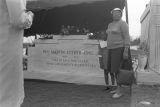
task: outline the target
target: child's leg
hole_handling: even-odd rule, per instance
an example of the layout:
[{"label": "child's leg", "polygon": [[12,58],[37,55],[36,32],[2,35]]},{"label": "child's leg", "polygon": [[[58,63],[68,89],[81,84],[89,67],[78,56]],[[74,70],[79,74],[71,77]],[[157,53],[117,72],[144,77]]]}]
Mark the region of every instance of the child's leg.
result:
[{"label": "child's leg", "polygon": [[113,85],[115,85],[115,77],[114,73],[110,73],[111,79],[112,86]]},{"label": "child's leg", "polygon": [[106,85],[109,85],[109,81],[108,72],[105,68],[104,70],[104,74],[105,80]]},{"label": "child's leg", "polygon": [[109,74],[108,70],[104,69],[104,76],[106,85],[106,89],[104,90],[109,90],[110,89],[109,84],[109,77],[108,72]]}]

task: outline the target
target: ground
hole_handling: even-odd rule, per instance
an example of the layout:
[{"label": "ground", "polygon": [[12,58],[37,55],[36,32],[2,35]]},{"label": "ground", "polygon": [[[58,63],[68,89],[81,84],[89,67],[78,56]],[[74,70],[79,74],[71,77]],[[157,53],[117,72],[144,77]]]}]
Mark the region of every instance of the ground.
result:
[{"label": "ground", "polygon": [[[32,80],[25,80],[25,92],[26,96],[23,104],[22,107],[160,107],[160,101],[159,103],[160,95],[160,87],[158,86],[149,86],[143,85],[137,86],[133,86],[132,91],[132,95],[130,95],[129,88],[130,87],[123,87],[123,92],[125,93],[123,97],[119,99],[112,99],[112,94],[109,93],[109,91],[104,91],[105,87],[106,86],[88,85],[80,85],[76,84],[64,83],[52,81]],[[147,101],[152,103],[148,105],[141,104],[141,101]]]}]

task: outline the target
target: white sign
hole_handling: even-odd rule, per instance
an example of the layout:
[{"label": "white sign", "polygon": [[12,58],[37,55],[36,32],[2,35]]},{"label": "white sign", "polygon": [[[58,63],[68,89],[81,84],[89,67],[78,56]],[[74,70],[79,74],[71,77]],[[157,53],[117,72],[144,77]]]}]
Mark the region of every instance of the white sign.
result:
[{"label": "white sign", "polygon": [[[98,54],[98,41],[84,40],[78,40],[74,39],[74,40],[61,39],[60,40],[54,41],[48,40],[50,41],[45,40],[42,42],[40,42],[34,47],[29,48],[28,52],[29,56],[28,61],[28,72],[29,70],[31,75],[27,77],[29,78],[33,78],[50,80],[68,82],[76,83],[89,84],[100,84],[100,85],[104,84],[104,74],[102,69],[100,69]],[[37,77],[36,73],[42,74],[41,75],[41,77]],[[98,80],[97,82],[95,78],[99,79]]]}]

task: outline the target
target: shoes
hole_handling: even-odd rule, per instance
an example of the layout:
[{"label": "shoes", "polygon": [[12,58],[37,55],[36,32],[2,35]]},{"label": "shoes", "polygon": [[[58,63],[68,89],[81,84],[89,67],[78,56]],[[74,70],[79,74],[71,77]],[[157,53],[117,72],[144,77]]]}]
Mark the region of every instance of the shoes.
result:
[{"label": "shoes", "polygon": [[113,90],[109,92],[112,94],[116,93],[116,90]]},{"label": "shoes", "polygon": [[117,99],[115,98],[119,98],[124,94],[120,93],[116,93],[111,97]]},{"label": "shoes", "polygon": [[111,88],[107,87],[103,90],[106,91],[111,90],[109,89]]}]

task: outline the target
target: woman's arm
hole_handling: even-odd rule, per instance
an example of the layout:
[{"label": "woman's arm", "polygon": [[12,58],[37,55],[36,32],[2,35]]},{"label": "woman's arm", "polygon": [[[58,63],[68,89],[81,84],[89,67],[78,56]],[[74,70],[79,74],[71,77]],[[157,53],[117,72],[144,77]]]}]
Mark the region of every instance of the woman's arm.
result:
[{"label": "woman's arm", "polygon": [[9,15],[9,20],[10,24],[16,27],[21,29],[25,29],[29,28],[32,24],[33,17],[33,13],[31,12],[26,12],[26,1],[24,0],[6,0],[6,3]]},{"label": "woman's arm", "polygon": [[123,57],[124,59],[128,59],[128,53],[130,45],[130,39],[129,32],[129,28],[127,23],[123,22],[121,26],[121,30],[124,41],[124,46],[125,48],[123,53]]},{"label": "woman's arm", "polygon": [[126,22],[122,22],[121,27],[122,37],[123,35],[124,41],[124,45],[125,47],[129,47],[130,46],[130,42],[129,29],[128,24]]}]

